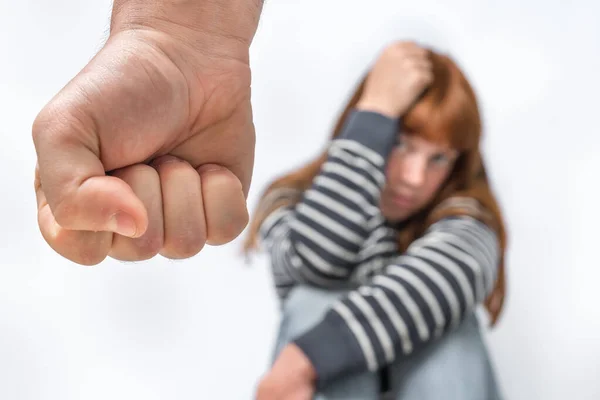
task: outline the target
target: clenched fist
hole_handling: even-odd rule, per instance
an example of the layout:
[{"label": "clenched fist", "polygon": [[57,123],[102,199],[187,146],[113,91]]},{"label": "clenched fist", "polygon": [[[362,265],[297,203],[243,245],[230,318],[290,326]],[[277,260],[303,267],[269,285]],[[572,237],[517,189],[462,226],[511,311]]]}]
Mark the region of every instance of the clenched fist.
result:
[{"label": "clenched fist", "polygon": [[205,244],[224,244],[237,237],[248,223],[246,200],[253,170],[255,137],[250,100],[250,72],[247,53],[258,22],[261,2],[256,0],[138,1],[115,0],[110,38],[101,51],[39,114],[33,125],[33,137],[38,159],[35,187],[38,204],[38,222],[42,235],[52,248],[66,258],[84,265],[97,264],[108,256],[121,260],[146,260],[159,253],[168,258],[186,258],[197,254]]}]

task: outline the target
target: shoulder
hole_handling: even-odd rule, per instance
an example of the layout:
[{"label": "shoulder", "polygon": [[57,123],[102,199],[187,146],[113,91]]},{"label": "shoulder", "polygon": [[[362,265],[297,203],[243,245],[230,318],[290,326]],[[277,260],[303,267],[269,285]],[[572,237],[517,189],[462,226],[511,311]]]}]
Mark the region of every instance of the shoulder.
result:
[{"label": "shoulder", "polygon": [[452,196],[442,201],[433,209],[432,213],[449,212],[453,211],[462,214],[468,214],[474,217],[489,214],[489,211],[486,210],[480,202],[473,197],[465,196]]},{"label": "shoulder", "polygon": [[461,231],[466,230],[479,234],[496,238],[496,233],[491,227],[479,219],[467,214],[463,214],[461,215],[449,215],[439,219],[429,226],[426,232],[435,232],[444,231],[444,232],[460,234]]},{"label": "shoulder", "polygon": [[413,243],[417,249],[424,245],[429,247],[438,248],[453,248],[472,255],[478,254],[482,255],[486,253],[488,262],[496,263],[499,259],[501,251],[501,246],[499,237],[496,231],[492,229],[489,225],[470,215],[465,214],[461,215],[450,215],[442,218],[430,225],[426,232],[420,239]]},{"label": "shoulder", "polygon": [[457,218],[462,221],[472,221],[469,223],[473,224],[477,221],[486,226],[490,229],[495,230],[497,223],[492,212],[486,208],[475,198],[467,196],[453,196],[444,200],[435,206],[428,217],[428,225],[432,225],[438,221]]},{"label": "shoulder", "polygon": [[274,211],[283,207],[288,207],[293,205],[299,201],[303,194],[301,190],[295,188],[282,187],[269,190],[260,201],[255,213],[263,219]]},{"label": "shoulder", "polygon": [[275,227],[282,224],[285,218],[300,199],[303,193],[302,191],[294,188],[281,187],[269,190],[260,201],[255,212],[253,223],[255,229],[259,232],[259,236],[265,238],[271,236],[271,233],[275,231]]}]

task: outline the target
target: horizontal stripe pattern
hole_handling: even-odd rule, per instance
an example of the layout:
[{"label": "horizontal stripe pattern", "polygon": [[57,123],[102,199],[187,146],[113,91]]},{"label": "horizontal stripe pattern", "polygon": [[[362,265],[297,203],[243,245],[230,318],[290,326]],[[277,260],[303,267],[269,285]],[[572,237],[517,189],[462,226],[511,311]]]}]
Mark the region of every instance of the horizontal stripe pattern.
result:
[{"label": "horizontal stripe pattern", "polygon": [[[383,159],[366,147],[351,141],[339,140],[330,145],[328,160],[324,164],[321,172],[314,180],[312,187],[302,194],[300,201],[293,206],[283,207],[271,213],[263,222],[260,229],[261,242],[271,255],[274,281],[279,294],[284,298],[293,282],[329,287],[342,285],[341,281],[347,283],[357,266],[362,264],[366,267],[368,257],[371,263],[382,250],[394,255],[394,243],[388,232],[379,228],[372,232],[373,220],[383,221],[379,219],[378,199],[384,180],[382,173]],[[282,188],[271,191],[268,198],[268,203],[275,204],[283,198],[293,197],[294,193]],[[364,245],[373,233],[378,236],[369,241],[374,244],[365,252]],[[262,208],[269,209],[269,205],[264,199]]]},{"label": "horizontal stripe pattern", "polygon": [[[386,223],[378,208],[380,191],[385,182],[385,156],[366,145],[368,136],[353,140],[346,137],[358,137],[362,133],[354,131],[333,141],[329,148],[327,160],[307,191],[301,194],[299,202],[293,206],[285,206],[271,213],[261,225],[261,241],[271,256],[273,276],[278,295],[283,301],[294,285],[304,284],[333,289],[352,286],[356,288],[334,304],[322,322],[296,341],[313,362],[321,379],[332,379],[346,368],[357,370],[357,365],[373,371],[411,353],[457,326],[491,291],[496,277],[499,258],[498,239],[493,231],[478,219],[465,215],[443,219],[434,224],[402,254],[398,254],[395,229]],[[467,213],[478,213],[479,204],[473,200],[462,198],[445,202],[442,206],[463,210]],[[320,354],[336,354],[338,350],[345,362],[352,359],[352,367],[336,364],[336,360],[320,358]],[[353,337],[357,354],[351,354],[340,337]],[[270,193],[272,203],[279,201],[276,190]],[[388,128],[390,136],[397,133],[391,123]],[[295,194],[281,190],[280,195],[289,197]]]},{"label": "horizontal stripe pattern", "polygon": [[[457,326],[476,304],[482,302],[490,291],[484,285],[496,272],[499,253],[494,233],[478,220],[466,216],[444,220],[434,226],[419,240],[413,243],[405,254],[398,257],[380,274],[341,301],[342,305],[336,305],[336,310],[353,310],[352,314],[344,313],[343,317],[349,327],[360,325],[361,329],[353,329],[369,369],[374,371],[399,356],[407,356],[430,340]],[[388,321],[387,329],[382,329],[382,321]],[[467,239],[477,236],[477,241]]]}]

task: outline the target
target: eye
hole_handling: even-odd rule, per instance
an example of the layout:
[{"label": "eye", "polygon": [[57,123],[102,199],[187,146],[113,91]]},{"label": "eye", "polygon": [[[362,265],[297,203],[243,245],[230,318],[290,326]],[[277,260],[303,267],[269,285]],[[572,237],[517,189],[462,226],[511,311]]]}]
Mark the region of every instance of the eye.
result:
[{"label": "eye", "polygon": [[403,140],[400,136],[396,141],[394,148],[394,150],[399,151],[405,151],[407,147],[406,140]]},{"label": "eye", "polygon": [[410,145],[410,139],[405,136],[407,135],[403,134],[401,134],[396,137],[396,141],[395,146],[396,150],[402,150],[404,151],[408,149]]},{"label": "eye", "polygon": [[448,155],[441,153],[434,155],[430,160],[434,165],[438,166],[442,166],[447,164],[451,161]]}]

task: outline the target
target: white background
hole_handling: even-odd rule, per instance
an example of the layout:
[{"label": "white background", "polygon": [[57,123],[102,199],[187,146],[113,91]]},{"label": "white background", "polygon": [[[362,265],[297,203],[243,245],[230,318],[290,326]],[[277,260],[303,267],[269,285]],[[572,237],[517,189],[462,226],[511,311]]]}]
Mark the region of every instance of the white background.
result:
[{"label": "white background", "polygon": [[[500,326],[487,336],[507,399],[600,399],[600,265],[598,249],[600,213],[598,188],[600,132],[598,128],[600,81],[600,3],[591,1],[506,1],[287,0],[268,0],[252,50],[254,110],[258,137],[256,167],[250,207],[268,180],[320,152],[336,116],[360,75],[387,42],[401,38],[415,38],[449,52],[462,65],[480,96],[486,123],[485,153],[510,227],[508,304]],[[0,244],[0,400],[191,399],[251,399],[255,382],[266,367],[278,317],[264,258],[247,267],[239,253],[239,243],[204,250],[199,256],[181,263],[158,258],[146,263],[124,264],[108,260],[93,269],[72,264],[55,255],[38,234],[33,186],[34,152],[29,128],[37,112],[100,49],[107,32],[111,1],[45,0],[0,1],[0,178],[2,182]]]}]

